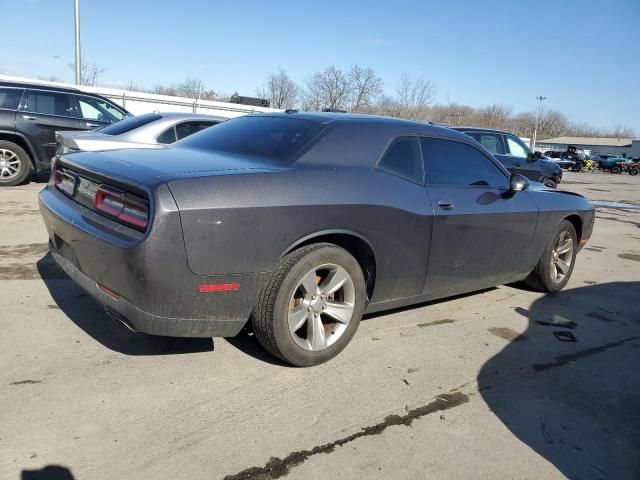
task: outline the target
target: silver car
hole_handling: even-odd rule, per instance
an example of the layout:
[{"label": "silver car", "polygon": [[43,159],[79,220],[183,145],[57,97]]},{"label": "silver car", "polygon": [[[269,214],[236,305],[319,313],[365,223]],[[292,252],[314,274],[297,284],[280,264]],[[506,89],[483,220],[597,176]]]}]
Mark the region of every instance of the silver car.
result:
[{"label": "silver car", "polygon": [[194,133],[227,120],[228,118],[201,114],[169,113],[150,113],[133,117],[93,131],[56,131],[56,139],[57,145],[56,156],[77,151],[100,151],[127,148],[152,148],[173,143]]}]

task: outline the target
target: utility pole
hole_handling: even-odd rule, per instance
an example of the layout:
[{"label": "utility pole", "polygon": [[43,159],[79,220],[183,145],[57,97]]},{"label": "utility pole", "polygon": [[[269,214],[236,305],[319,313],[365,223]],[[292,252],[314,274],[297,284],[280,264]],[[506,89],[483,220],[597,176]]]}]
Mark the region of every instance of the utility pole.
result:
[{"label": "utility pole", "polygon": [[537,131],[541,114],[542,108],[542,102],[548,97],[540,96],[535,97],[538,101],[538,105],[536,114],[535,125],[534,129],[533,138],[531,142],[531,151],[535,151],[536,142],[537,138]]},{"label": "utility pole", "polygon": [[75,14],[75,83],[80,86],[81,82],[81,56],[80,33],[80,28],[79,5],[79,0],[74,0]]}]

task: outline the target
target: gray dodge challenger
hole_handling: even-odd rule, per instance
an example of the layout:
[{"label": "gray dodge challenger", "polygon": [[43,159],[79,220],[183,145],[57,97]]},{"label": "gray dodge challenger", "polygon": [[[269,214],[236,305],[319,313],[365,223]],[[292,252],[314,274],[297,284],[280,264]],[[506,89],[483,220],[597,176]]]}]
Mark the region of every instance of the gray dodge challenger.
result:
[{"label": "gray dodge challenger", "polygon": [[234,119],[193,135],[165,149],[74,153],[57,158],[48,186],[39,194],[41,212],[49,235],[51,254],[63,271],[103,305],[109,315],[136,331],[157,335],[194,337],[235,336],[250,322],[258,340],[270,353],[296,366],[309,366],[325,362],[338,354],[354,336],[362,315],[523,280],[531,287],[546,292],[557,292],[569,281],[578,251],[590,239],[595,213],[589,201],[579,195],[548,188],[507,171],[489,152],[467,135],[445,128],[397,119],[336,113],[302,113],[290,111],[279,114],[257,114]]}]

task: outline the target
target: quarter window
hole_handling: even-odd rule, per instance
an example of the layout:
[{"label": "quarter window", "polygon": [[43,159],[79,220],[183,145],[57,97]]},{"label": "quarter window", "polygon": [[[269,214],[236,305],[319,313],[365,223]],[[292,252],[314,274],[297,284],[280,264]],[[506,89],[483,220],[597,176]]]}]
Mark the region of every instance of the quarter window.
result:
[{"label": "quarter window", "polygon": [[71,117],[75,117],[75,108],[73,108],[70,95],[64,93],[37,91],[29,91],[24,109],[29,112],[50,115],[64,116]]},{"label": "quarter window", "polygon": [[424,179],[423,164],[420,153],[420,148],[418,138],[413,136],[404,136],[394,140],[378,164],[378,168],[399,176],[416,183],[423,183]]},{"label": "quarter window", "polygon": [[170,144],[175,142],[176,140],[175,127],[173,126],[168,129],[162,133],[156,138],[156,142],[162,144]]},{"label": "quarter window", "polygon": [[496,187],[506,187],[507,181],[505,174],[487,157],[477,149],[469,145],[455,141],[432,138],[421,138],[422,153],[424,157],[427,183],[433,185],[487,186]]},{"label": "quarter window", "polygon": [[6,109],[17,110],[23,91],[22,89],[10,88],[0,88],[0,109]]},{"label": "quarter window", "polygon": [[508,147],[511,155],[516,157],[523,158],[528,158],[528,151],[525,146],[514,138],[507,136],[506,138]]}]

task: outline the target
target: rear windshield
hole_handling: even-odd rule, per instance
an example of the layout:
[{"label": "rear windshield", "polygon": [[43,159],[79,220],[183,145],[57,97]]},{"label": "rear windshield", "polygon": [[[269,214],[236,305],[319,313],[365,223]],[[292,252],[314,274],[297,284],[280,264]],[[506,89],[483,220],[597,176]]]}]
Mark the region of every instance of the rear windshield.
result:
[{"label": "rear windshield", "polygon": [[291,118],[255,115],[237,118],[220,124],[215,127],[201,131],[181,141],[176,145],[214,151],[218,151],[264,157],[270,159],[289,160],[312,140],[323,128],[322,124],[314,121]]},{"label": "rear windshield", "polygon": [[105,127],[98,129],[100,133],[108,135],[119,135],[153,122],[162,118],[162,115],[150,113],[141,115],[126,119]]}]

